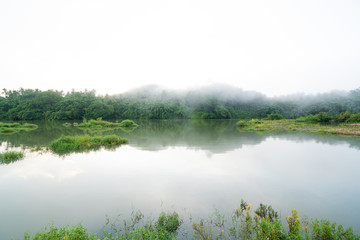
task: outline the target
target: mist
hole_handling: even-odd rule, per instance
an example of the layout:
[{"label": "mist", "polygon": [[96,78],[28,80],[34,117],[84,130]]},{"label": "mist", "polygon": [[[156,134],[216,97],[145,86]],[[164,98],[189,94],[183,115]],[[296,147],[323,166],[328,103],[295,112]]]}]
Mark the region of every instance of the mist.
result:
[{"label": "mist", "polygon": [[97,95],[95,90],[82,92],[74,90],[66,93],[53,90],[42,91],[37,89],[4,90],[3,95],[0,99],[0,119],[17,120],[33,120],[46,119],[50,120],[95,119],[100,117],[106,119],[241,119],[264,118],[273,113],[277,113],[291,119],[303,116],[325,112],[332,116],[345,112],[360,113],[360,89],[355,89],[351,91],[333,91],[328,93],[314,94],[297,94],[278,97],[270,97],[258,92],[244,90],[235,86],[219,83],[202,87],[183,90],[175,90],[155,85],[148,85],[119,94],[111,95]]}]

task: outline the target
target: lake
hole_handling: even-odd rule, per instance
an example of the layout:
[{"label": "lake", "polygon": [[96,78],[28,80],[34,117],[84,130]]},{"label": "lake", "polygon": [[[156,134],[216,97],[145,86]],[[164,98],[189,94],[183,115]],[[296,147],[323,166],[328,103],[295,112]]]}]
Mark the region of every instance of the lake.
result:
[{"label": "lake", "polygon": [[33,131],[16,133],[11,135],[0,135],[1,151],[24,149],[25,159],[6,165],[0,165],[0,239],[23,238],[23,234],[28,230],[33,234],[49,223],[57,225],[76,224],[80,222],[92,232],[100,232],[106,220],[105,215],[114,216],[118,214],[128,215],[132,209],[140,209],[143,213],[155,215],[161,211],[174,209],[180,212],[190,212],[193,216],[206,217],[216,209],[224,213],[231,213],[243,199],[257,207],[260,203],[269,204],[280,213],[283,220],[291,213],[291,209],[297,209],[300,215],[329,219],[345,226],[353,226],[356,232],[360,233],[360,173],[360,139],[355,137],[345,137],[294,132],[260,133],[238,131],[234,120],[170,120],[166,121],[136,121],[140,126],[129,133],[120,129],[89,134],[115,134],[129,139],[129,143],[112,150],[103,149],[96,151],[59,156],[48,152],[31,152],[32,148],[48,145],[51,141],[63,135],[75,135],[90,133],[74,127],[64,127],[61,122],[37,122],[39,128]]}]

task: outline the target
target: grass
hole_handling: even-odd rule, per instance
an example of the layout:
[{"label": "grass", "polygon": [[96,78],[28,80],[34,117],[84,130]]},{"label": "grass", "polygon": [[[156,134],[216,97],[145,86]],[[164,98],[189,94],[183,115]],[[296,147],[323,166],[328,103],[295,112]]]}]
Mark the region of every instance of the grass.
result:
[{"label": "grass", "polygon": [[49,144],[48,149],[52,150],[53,152],[61,155],[74,152],[80,152],[98,149],[101,147],[114,147],[128,142],[128,140],[124,138],[120,138],[119,136],[115,135],[110,135],[102,137],[103,136],[97,136],[84,135],[80,136],[64,136],[57,139],[53,141]]},{"label": "grass", "polygon": [[298,131],[315,133],[328,134],[339,135],[356,136],[360,136],[360,126],[356,125],[344,124],[328,124],[326,125],[309,121],[295,120],[283,119],[285,120],[265,120],[253,119],[249,121],[241,120],[237,122],[237,126],[239,130],[248,131],[258,131],[262,132],[277,131]]},{"label": "grass", "polygon": [[125,128],[132,127],[136,127],[138,126],[134,121],[130,120],[123,120],[123,121],[119,123],[117,122],[113,122],[105,121],[100,118],[96,119],[98,120],[88,120],[88,122],[85,118],[84,121],[81,123],[76,125],[81,128],[93,128],[97,129],[106,128],[118,128],[122,127]]},{"label": "grass", "polygon": [[0,134],[11,134],[16,133],[22,130],[26,131],[33,130],[37,128],[39,127],[35,124],[31,124],[27,123],[21,124],[16,122],[12,123],[8,123],[0,122]]},{"label": "grass", "polygon": [[24,156],[23,152],[13,151],[7,151],[9,152],[1,153],[0,156],[0,163],[5,164],[9,164],[13,162],[17,161],[23,158]]},{"label": "grass", "polygon": [[126,239],[157,239],[161,240],[170,239],[199,239],[203,240],[220,239],[249,239],[255,240],[265,239],[274,240],[281,239],[286,240],[297,239],[301,240],[314,239],[335,240],[340,239],[355,240],[359,240],[360,236],[354,233],[352,228],[347,228],[325,219],[310,219],[307,217],[299,217],[297,210],[292,210],[290,215],[286,217],[285,226],[276,211],[270,206],[262,204],[254,211],[251,204],[247,204],[245,201],[241,200],[241,204],[229,214],[223,214],[216,210],[213,214],[204,219],[194,219],[190,213],[188,221],[184,221],[184,217],[182,217],[176,212],[161,212],[159,216],[155,219],[151,217],[146,218],[139,210],[133,211],[129,219],[120,219],[120,214],[114,219],[107,218],[107,222],[101,231],[101,235],[89,232],[85,227],[80,224],[72,226],[60,227],[56,227],[52,225],[48,226],[41,230],[32,237],[29,232],[25,233],[24,240],[35,240],[46,239],[50,240],[61,239],[105,240]]}]

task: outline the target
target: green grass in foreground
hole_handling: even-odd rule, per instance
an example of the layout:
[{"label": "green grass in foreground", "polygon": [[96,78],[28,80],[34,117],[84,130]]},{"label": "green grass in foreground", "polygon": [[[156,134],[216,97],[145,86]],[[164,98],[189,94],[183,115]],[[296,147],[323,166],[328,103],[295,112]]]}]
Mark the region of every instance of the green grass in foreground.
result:
[{"label": "green grass in foreground", "polygon": [[0,156],[0,163],[3,164],[9,164],[18,160],[22,159],[24,156],[25,155],[21,152],[15,151],[7,151],[9,152],[1,153]]},{"label": "green grass in foreground", "polygon": [[352,228],[345,229],[342,225],[338,225],[327,220],[310,219],[305,217],[301,220],[296,210],[292,210],[291,216],[286,217],[286,225],[284,226],[277,213],[272,207],[261,204],[253,213],[252,209],[252,205],[247,203],[242,200],[240,206],[227,216],[222,214],[217,211],[206,219],[194,220],[190,214],[189,221],[185,221],[177,212],[161,212],[157,219],[150,218],[144,219],[144,215],[139,211],[133,211],[130,219],[124,220],[117,218],[113,220],[107,218],[107,222],[102,230],[103,234],[99,235],[89,232],[85,227],[80,224],[74,226],[58,227],[52,225],[48,226],[41,230],[32,237],[29,232],[25,233],[24,240],[36,240],[45,239],[49,240],[62,239],[104,240],[133,239],[199,239],[203,240],[218,239],[279,240],[306,240],[310,239],[327,240],[359,240],[360,236],[354,233]]},{"label": "green grass in foreground", "polygon": [[15,123],[8,123],[0,122],[0,134],[11,134],[16,133],[22,130],[28,131],[29,130],[33,130],[39,127],[35,124],[23,123],[25,124]]},{"label": "green grass in foreground", "polygon": [[73,152],[79,152],[91,150],[95,149],[99,149],[101,147],[114,147],[128,142],[128,140],[124,138],[120,138],[120,137],[116,135],[98,136],[83,135],[81,136],[64,136],[57,139],[53,141],[49,144],[48,149],[52,150],[54,153],[61,154],[65,154]]},{"label": "green grass in foreground", "polygon": [[262,132],[271,131],[299,131],[315,133],[330,134],[339,135],[360,136],[360,126],[356,125],[343,124],[329,125],[331,124],[325,125],[318,123],[306,122],[295,120],[283,119],[285,120],[265,120],[253,119],[248,121],[246,120],[241,120],[237,122],[237,126],[239,130],[250,131],[258,131]]}]

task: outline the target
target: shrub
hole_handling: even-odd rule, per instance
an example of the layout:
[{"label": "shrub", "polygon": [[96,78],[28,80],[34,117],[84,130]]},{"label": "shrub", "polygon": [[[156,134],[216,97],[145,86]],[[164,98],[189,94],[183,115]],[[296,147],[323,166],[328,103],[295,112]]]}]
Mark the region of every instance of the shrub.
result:
[{"label": "shrub", "polygon": [[318,122],[318,119],[313,115],[311,114],[309,115],[297,118],[296,121],[299,122]]},{"label": "shrub", "polygon": [[168,213],[162,212],[159,216],[158,221],[157,219],[156,225],[158,228],[162,228],[166,230],[167,232],[171,233],[175,233],[179,228],[183,221],[182,220],[178,214],[178,213],[174,211],[173,213]]},{"label": "shrub", "polygon": [[349,112],[344,112],[342,113],[341,113],[336,116],[335,117],[335,121],[339,123],[343,123],[348,121],[351,115],[351,113]]},{"label": "shrub", "polygon": [[269,120],[280,120],[285,118],[281,115],[282,114],[277,113],[272,113],[268,115],[266,119]]},{"label": "shrub", "polygon": [[328,122],[333,118],[326,112],[321,112],[316,115],[315,116],[315,117],[318,123],[319,122],[323,122],[321,123]]},{"label": "shrub", "polygon": [[347,122],[352,123],[359,123],[360,121],[360,113],[356,113],[358,114],[351,114],[351,115],[347,121]]},{"label": "shrub", "polygon": [[88,233],[87,229],[85,228],[80,224],[79,224],[75,226],[57,227],[56,227],[52,225],[46,227],[41,231],[37,233],[36,234],[33,238],[31,238],[29,233],[25,233],[24,238],[26,240],[40,240],[47,239],[51,240],[60,239],[72,239],[93,240],[97,240],[98,238],[95,234],[91,233]]},{"label": "shrub", "polygon": [[278,213],[270,206],[271,205],[267,206],[263,204],[261,202],[259,208],[254,212],[261,218],[267,218],[271,221],[278,219]]},{"label": "shrub", "polygon": [[244,120],[239,120],[237,123],[237,127],[241,128],[245,127],[249,125],[249,122]]},{"label": "shrub", "polygon": [[138,125],[133,121],[131,120],[126,119],[128,120],[124,120],[119,124],[123,127],[134,127]]},{"label": "shrub", "polygon": [[292,215],[287,217],[286,219],[288,224],[289,232],[290,239],[291,238],[297,238],[300,236],[301,232],[301,228],[300,217],[299,219],[297,210],[293,209],[292,211]]}]

